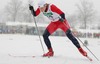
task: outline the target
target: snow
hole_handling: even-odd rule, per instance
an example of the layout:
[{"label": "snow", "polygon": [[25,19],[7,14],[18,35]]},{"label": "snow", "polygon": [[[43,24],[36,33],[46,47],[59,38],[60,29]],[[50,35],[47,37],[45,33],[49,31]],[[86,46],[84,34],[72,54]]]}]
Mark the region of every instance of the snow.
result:
[{"label": "snow", "polygon": [[[100,62],[96,60],[92,54],[80,43],[83,49],[87,51],[89,55],[93,60],[92,62],[90,61],[86,58],[81,55],[77,49],[71,42],[67,37],[50,36],[50,38],[52,45],[53,48],[55,53],[55,56],[50,58],[44,57],[40,57],[43,53],[41,45],[39,39],[39,37],[37,36],[29,35],[31,36],[27,35],[22,35],[18,34],[14,35],[10,34],[0,34],[0,64],[100,64]],[[89,44],[88,48],[100,59],[100,39],[88,39],[80,38],[82,41],[87,40],[88,40]],[[12,57],[7,54],[11,54],[17,56],[38,56],[34,58],[30,57]],[[45,49],[45,52],[47,52],[47,49],[45,45],[42,37],[41,37],[44,49]]]}]

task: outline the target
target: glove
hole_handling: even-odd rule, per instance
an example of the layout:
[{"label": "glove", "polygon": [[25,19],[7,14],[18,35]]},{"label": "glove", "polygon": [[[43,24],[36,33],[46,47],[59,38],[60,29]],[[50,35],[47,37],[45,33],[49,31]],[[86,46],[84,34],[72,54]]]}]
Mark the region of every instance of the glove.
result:
[{"label": "glove", "polygon": [[64,19],[62,18],[59,19],[60,22],[64,22]]},{"label": "glove", "polygon": [[32,13],[35,17],[36,15],[36,14],[34,10],[33,6],[29,5],[29,11],[30,9]]},{"label": "glove", "polygon": [[34,10],[33,6],[30,5],[29,8],[29,10]]}]

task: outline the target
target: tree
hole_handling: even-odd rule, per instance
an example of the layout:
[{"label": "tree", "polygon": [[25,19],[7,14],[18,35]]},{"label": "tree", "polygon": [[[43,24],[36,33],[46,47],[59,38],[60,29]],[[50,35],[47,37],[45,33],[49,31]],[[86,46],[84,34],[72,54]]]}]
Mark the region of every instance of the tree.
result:
[{"label": "tree", "polygon": [[19,21],[23,18],[21,18],[23,9],[22,2],[23,1],[17,0],[11,0],[7,5],[5,8],[5,12],[8,20],[11,21]]},{"label": "tree", "polygon": [[85,28],[86,30],[87,26],[88,23],[93,21],[94,20],[95,12],[93,8],[93,3],[86,0],[80,0],[80,4],[81,5],[77,4],[78,11],[77,9],[78,15],[78,19],[83,22],[84,23],[82,23],[84,28]]},{"label": "tree", "polygon": [[67,18],[68,21],[72,28],[73,27],[74,28],[77,24],[77,19],[76,14],[71,14],[73,15],[69,15]]},{"label": "tree", "polygon": [[24,6],[24,11],[22,13],[22,18],[24,22],[32,22],[33,21],[31,12],[28,7],[30,6],[27,4]]}]

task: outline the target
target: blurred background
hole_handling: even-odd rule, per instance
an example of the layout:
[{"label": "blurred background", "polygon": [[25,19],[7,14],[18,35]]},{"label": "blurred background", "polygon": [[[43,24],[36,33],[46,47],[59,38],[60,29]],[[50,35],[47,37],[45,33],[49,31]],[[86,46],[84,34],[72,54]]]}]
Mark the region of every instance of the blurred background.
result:
[{"label": "blurred background", "polygon": [[[100,7],[99,0],[44,0],[48,3],[52,3],[56,5],[58,7],[63,11],[64,11],[64,12],[66,16],[66,18],[71,26],[71,28],[74,34],[79,37],[84,38],[100,38],[100,10],[99,5]],[[38,6],[37,5],[40,0],[0,0],[0,34],[16,34],[33,35],[37,35],[36,27],[35,26],[33,17],[29,9],[29,4],[30,2],[32,6],[33,5],[35,10],[36,10]],[[40,15],[35,18],[41,35],[42,35],[46,27],[50,22],[50,20],[44,16],[43,16],[42,12]],[[53,32],[52,36],[65,36],[65,34],[59,29],[54,33]]]}]

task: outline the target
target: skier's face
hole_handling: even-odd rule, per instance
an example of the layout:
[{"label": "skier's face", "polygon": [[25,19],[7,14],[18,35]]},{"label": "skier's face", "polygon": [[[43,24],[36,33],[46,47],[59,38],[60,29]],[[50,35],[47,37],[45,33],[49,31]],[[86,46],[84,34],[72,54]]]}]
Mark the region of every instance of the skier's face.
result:
[{"label": "skier's face", "polygon": [[41,12],[44,12],[46,8],[45,4],[43,7],[40,7]]}]

